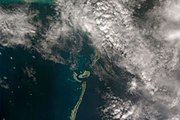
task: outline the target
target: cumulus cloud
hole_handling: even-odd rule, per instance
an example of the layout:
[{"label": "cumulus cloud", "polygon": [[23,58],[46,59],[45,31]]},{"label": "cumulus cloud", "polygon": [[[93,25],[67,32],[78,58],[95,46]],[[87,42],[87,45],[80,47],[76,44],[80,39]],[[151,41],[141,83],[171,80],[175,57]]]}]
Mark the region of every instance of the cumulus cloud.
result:
[{"label": "cumulus cloud", "polygon": [[1,78],[0,79],[0,87],[7,90],[9,89],[9,86],[7,82]]},{"label": "cumulus cloud", "polygon": [[104,98],[106,100],[106,104],[103,106],[102,106],[99,108],[103,114],[102,113],[102,118],[103,120],[110,119],[110,120],[117,119],[123,119],[121,120],[130,119],[131,117],[131,116],[133,113],[135,109],[132,104],[131,101],[125,101],[121,99],[118,97],[114,96],[112,92],[108,93],[107,93],[103,95],[103,100]]}]

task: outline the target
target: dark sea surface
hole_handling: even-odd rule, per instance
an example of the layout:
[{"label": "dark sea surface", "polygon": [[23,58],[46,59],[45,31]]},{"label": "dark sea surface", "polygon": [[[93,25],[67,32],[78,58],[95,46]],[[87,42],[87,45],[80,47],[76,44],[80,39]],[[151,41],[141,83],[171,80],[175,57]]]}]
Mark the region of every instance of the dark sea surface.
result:
[{"label": "dark sea surface", "polygon": [[[2,54],[0,57],[0,65],[1,67],[0,72],[0,76],[3,80],[4,75],[8,78],[4,80],[9,86],[9,89],[1,89],[0,100],[1,100],[0,105],[0,114],[2,120],[3,116],[7,120],[39,120],[37,119],[46,120],[68,120],[70,114],[72,109],[76,103],[81,92],[81,91],[76,89],[81,87],[71,79],[72,73],[66,65],[57,64],[43,59],[38,53],[34,52],[30,52],[21,48],[10,49],[8,48],[1,48],[0,51]],[[36,80],[34,80],[30,77],[23,71],[27,68],[32,68],[35,72],[34,77],[36,77]],[[14,71],[13,67],[17,68]],[[14,59],[10,59],[11,56]]]},{"label": "dark sea surface", "polygon": [[103,101],[97,91],[98,91],[99,87],[102,83],[101,84],[97,77],[98,76],[92,75],[91,74],[90,78],[88,78],[86,91],[84,97],[77,114],[77,120],[101,120],[98,109],[98,106],[99,108],[102,104],[103,106]]}]

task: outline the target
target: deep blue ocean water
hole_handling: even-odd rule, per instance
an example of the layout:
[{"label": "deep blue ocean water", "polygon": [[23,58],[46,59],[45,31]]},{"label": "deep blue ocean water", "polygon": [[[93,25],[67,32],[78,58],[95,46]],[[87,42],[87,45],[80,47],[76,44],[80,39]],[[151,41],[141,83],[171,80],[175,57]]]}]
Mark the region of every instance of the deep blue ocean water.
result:
[{"label": "deep blue ocean water", "polygon": [[[71,79],[72,73],[66,65],[58,64],[43,59],[38,53],[34,52],[30,52],[21,48],[9,49],[11,48],[1,48],[0,51],[2,55],[0,57],[0,67],[1,65],[0,74],[1,79],[5,76],[8,78],[4,81],[9,85],[9,89],[1,89],[0,100],[1,100],[0,105],[0,116],[6,118],[6,120],[39,120],[37,119],[46,120],[67,120],[70,114],[72,109],[76,103],[81,92],[81,91],[77,89],[81,87]],[[33,68],[35,72],[36,81],[33,81],[33,79],[28,77],[23,71],[26,67]],[[14,59],[10,59],[11,56]],[[14,66],[17,69],[13,69]]]}]

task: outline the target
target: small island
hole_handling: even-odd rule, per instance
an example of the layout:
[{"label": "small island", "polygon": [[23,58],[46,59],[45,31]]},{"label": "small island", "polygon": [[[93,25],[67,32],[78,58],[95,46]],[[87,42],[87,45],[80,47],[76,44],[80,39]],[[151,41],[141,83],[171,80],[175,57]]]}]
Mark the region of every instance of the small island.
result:
[{"label": "small island", "polygon": [[[76,115],[78,111],[80,105],[83,99],[84,93],[85,95],[86,87],[86,81],[82,80],[84,81],[79,80],[84,78],[88,78],[90,75],[91,74],[90,71],[85,70],[84,72],[78,75],[76,72],[73,72],[73,76],[74,80],[78,82],[79,83],[81,83],[81,88],[82,88],[80,97],[71,113],[70,120],[75,120],[76,119]],[[95,56],[93,61],[92,62],[91,67],[94,67],[95,66],[97,61],[99,60],[101,55],[99,51],[96,49],[95,52]],[[78,79],[79,77],[80,79]]]},{"label": "small island", "polygon": [[73,79],[77,81],[79,83],[83,82],[77,78],[78,74],[75,72],[73,72]]},{"label": "small island", "polygon": [[99,51],[96,49],[95,52],[95,56],[91,66],[92,66],[92,67],[96,65],[96,63],[100,58],[101,55]]},{"label": "small island", "polygon": [[83,81],[82,84],[82,89],[80,97],[77,103],[72,111],[70,118],[70,120],[75,120],[76,119],[76,115],[80,105],[83,99],[84,94],[86,90],[86,81]]},{"label": "small island", "polygon": [[86,69],[83,73],[78,76],[78,78],[86,78],[90,76],[90,71],[86,71]]}]

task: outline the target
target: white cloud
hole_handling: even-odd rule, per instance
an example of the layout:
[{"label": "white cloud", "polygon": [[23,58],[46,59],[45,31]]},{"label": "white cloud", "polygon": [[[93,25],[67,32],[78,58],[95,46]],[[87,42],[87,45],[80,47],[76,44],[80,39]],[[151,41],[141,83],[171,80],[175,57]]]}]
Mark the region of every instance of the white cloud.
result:
[{"label": "white cloud", "polygon": [[0,9],[0,30],[1,36],[0,44],[4,46],[8,46],[21,45],[26,47],[30,47],[31,45],[31,41],[25,38],[27,34],[32,35],[35,33],[35,27],[31,24],[29,22],[30,18],[31,20],[31,15],[28,15],[25,11],[18,9],[12,12],[10,11],[6,11],[1,8]]},{"label": "white cloud", "polygon": [[[118,66],[124,68],[131,73],[140,76],[139,82],[134,83],[130,83],[129,89],[131,92],[132,88],[135,92],[142,92],[142,100],[138,101],[143,105],[147,105],[141,108],[141,113],[138,113],[140,117],[136,119],[143,119],[146,115],[150,117],[149,119],[157,119],[162,116],[170,117],[172,113],[173,114],[180,114],[180,112],[176,113],[171,109],[179,109],[176,105],[172,108],[167,106],[172,106],[172,101],[177,97],[179,97],[176,90],[178,85],[179,85],[179,81],[177,77],[179,69],[179,51],[178,45],[170,40],[171,39],[179,38],[178,31],[167,34],[163,28],[159,18],[157,16],[163,17],[162,13],[163,9],[157,8],[153,9],[152,11],[148,11],[147,15],[150,15],[146,18],[154,17],[155,21],[151,21],[152,19],[148,21],[139,20],[139,23],[135,24],[144,24],[143,29],[138,28],[134,25],[134,21],[132,19],[132,12],[125,8],[123,4],[119,2],[115,1],[104,1],[96,4],[98,7],[94,9],[94,14],[97,24],[97,28],[101,34],[101,40],[102,44],[96,44],[101,50],[103,53],[103,49],[107,52],[101,54],[107,54],[112,61]],[[151,28],[149,21],[150,22],[156,23],[157,21],[156,26],[160,26],[161,31],[159,33],[155,34],[151,31],[155,28]],[[169,26],[170,22],[166,21],[161,22]],[[165,86],[165,91],[159,90]],[[154,105],[150,106],[152,101],[155,101]],[[164,107],[164,111],[165,112],[161,111],[161,107]],[[129,116],[135,117],[133,113]],[[168,34],[170,38],[166,38]],[[168,27],[163,27],[168,30]],[[168,91],[172,94],[167,94]],[[146,35],[151,37],[147,38]],[[94,39],[97,41],[100,39]],[[149,101],[145,100],[149,98]]]}]

